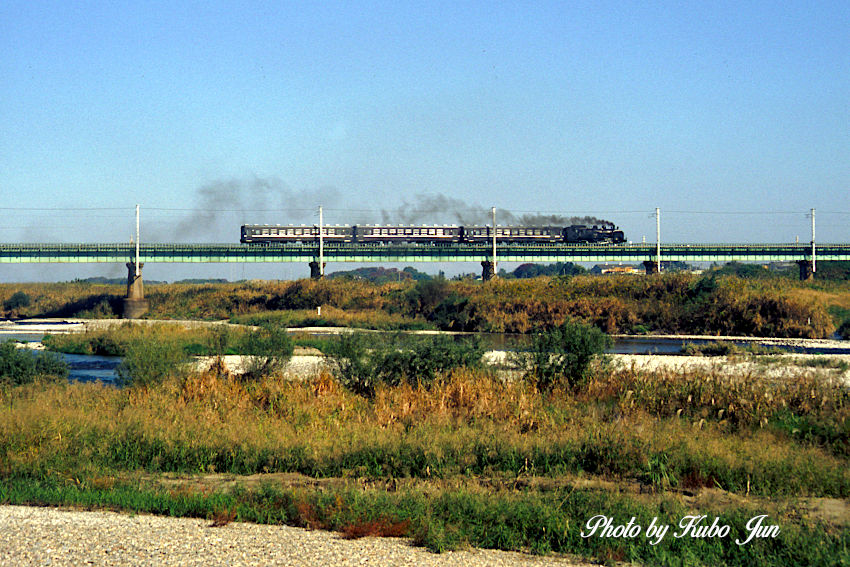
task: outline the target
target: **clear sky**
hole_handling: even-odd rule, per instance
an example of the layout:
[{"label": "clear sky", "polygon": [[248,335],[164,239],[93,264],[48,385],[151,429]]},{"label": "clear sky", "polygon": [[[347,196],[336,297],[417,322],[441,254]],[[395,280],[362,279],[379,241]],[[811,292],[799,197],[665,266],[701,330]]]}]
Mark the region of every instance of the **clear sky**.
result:
[{"label": "clear sky", "polygon": [[[442,196],[460,207],[599,216],[617,222],[634,241],[655,239],[654,207],[662,209],[662,238],[668,241],[809,241],[808,209],[817,208],[818,240],[850,242],[850,2],[799,2],[381,2],[53,2],[5,0],[0,11],[0,241],[127,241],[133,230],[133,205],[142,205],[143,239],[165,241],[236,242],[240,222],[313,223],[320,203],[328,223],[350,224],[392,218],[393,209],[413,210]],[[223,278],[232,276],[233,267],[218,267]]]}]

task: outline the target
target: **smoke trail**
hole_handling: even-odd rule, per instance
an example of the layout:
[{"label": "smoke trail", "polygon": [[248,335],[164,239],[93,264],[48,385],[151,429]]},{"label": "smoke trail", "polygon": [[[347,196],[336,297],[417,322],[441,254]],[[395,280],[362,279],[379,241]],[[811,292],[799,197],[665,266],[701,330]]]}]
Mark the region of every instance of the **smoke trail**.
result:
[{"label": "smoke trail", "polygon": [[179,221],[174,229],[173,238],[179,241],[195,240],[203,238],[219,241],[232,241],[237,237],[240,224],[314,224],[318,203],[339,201],[339,192],[332,187],[311,191],[294,191],[277,178],[254,178],[249,180],[235,179],[213,181],[199,188],[196,195],[197,204],[191,213]]},{"label": "smoke trail", "polygon": [[465,225],[487,224],[489,216],[487,209],[479,205],[473,205],[457,199],[438,194],[431,195],[419,194],[412,203],[406,201],[399,208],[392,210],[381,210],[382,224],[455,224]]},{"label": "smoke trail", "polygon": [[[440,194],[417,194],[411,202],[406,200],[399,208],[390,210],[381,209],[381,223],[386,224],[428,224],[488,225],[492,223],[492,217],[489,208]],[[528,214],[518,215],[506,210],[497,209],[497,224],[504,225],[535,226],[554,226],[615,224],[610,221],[591,216],[533,215]]]}]

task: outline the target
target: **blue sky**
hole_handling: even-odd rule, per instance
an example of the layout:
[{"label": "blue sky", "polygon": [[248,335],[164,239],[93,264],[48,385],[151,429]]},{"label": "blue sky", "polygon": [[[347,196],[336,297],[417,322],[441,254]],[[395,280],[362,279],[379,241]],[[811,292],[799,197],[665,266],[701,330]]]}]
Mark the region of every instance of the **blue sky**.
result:
[{"label": "blue sky", "polygon": [[[442,194],[473,208],[601,216],[621,225],[631,240],[654,239],[654,207],[662,208],[662,235],[668,241],[786,241],[810,239],[809,208],[817,208],[819,241],[849,241],[850,216],[850,4],[846,2],[534,2],[238,3],[216,2],[5,2],[0,5],[0,186],[3,202],[0,241],[127,241],[133,229],[133,206],[142,204],[143,229],[151,240],[236,242],[240,222],[315,222],[314,208],[322,203],[329,223],[380,221],[382,213]],[[218,267],[225,278],[233,268]]]}]

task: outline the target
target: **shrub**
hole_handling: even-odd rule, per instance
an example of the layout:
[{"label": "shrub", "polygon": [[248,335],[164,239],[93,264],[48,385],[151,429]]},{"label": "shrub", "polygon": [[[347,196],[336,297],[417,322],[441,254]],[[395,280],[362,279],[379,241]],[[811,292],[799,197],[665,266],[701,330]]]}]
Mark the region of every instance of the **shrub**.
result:
[{"label": "shrub", "polygon": [[12,342],[5,342],[0,345],[0,384],[20,385],[33,382],[40,377],[53,377],[59,379],[68,378],[68,366],[56,353],[44,352],[34,353],[26,349],[20,349]]},{"label": "shrub", "polygon": [[451,293],[448,282],[443,278],[438,277],[430,280],[426,280],[418,281],[407,293],[407,301],[409,309],[413,315],[423,315],[427,317],[433,312],[435,308],[448,298]]},{"label": "shrub", "polygon": [[478,328],[480,323],[474,312],[474,308],[469,298],[462,296],[455,292],[451,292],[448,296],[435,307],[431,313],[427,314],[427,319],[431,322],[435,323],[440,329],[451,331],[472,331]]},{"label": "shrub", "polygon": [[279,373],[290,359],[294,349],[293,343],[284,328],[269,325],[248,333],[244,336],[241,349],[245,357],[243,379],[254,380]]},{"label": "shrub", "polygon": [[429,388],[439,375],[460,367],[481,368],[484,349],[480,340],[441,335],[433,337],[405,337],[398,335],[392,340],[375,341],[373,336],[361,333],[354,333],[340,336],[327,350],[334,373],[345,387],[357,394],[372,398],[379,383],[397,387],[404,382],[414,386],[423,385]]},{"label": "shrub", "polygon": [[394,348],[384,352],[375,352],[375,362],[378,366],[382,382],[395,387],[405,381],[414,386],[421,384],[430,388],[437,376],[457,368],[481,368],[484,349],[481,342],[477,337],[469,339],[443,335],[433,337],[409,339],[399,348]]},{"label": "shrub", "polygon": [[370,398],[374,396],[377,376],[376,371],[369,348],[375,345],[366,333],[348,333],[339,335],[338,339],[330,343],[326,351],[332,370],[344,387],[359,395]]},{"label": "shrub", "polygon": [[152,338],[147,338],[142,340],[134,341],[127,344],[123,361],[116,369],[119,385],[138,387],[146,387],[155,385],[160,383],[169,376],[176,376],[185,372],[185,364],[188,360],[184,350],[178,343],[171,341],[163,341]]},{"label": "shrub", "polygon": [[22,307],[26,307],[31,304],[31,300],[28,294],[22,291],[16,291],[10,298],[6,300],[3,304],[4,309],[8,311]]},{"label": "shrub", "polygon": [[523,372],[526,378],[534,383],[539,390],[548,391],[557,384],[565,381],[568,387],[573,388],[583,385],[587,379],[593,359],[603,354],[612,344],[611,338],[598,328],[575,321],[568,321],[555,328],[539,333],[533,337],[530,351],[515,354],[512,359],[516,367]]},{"label": "shrub", "polygon": [[838,327],[837,332],[840,337],[845,340],[850,340],[850,319],[847,319]]}]

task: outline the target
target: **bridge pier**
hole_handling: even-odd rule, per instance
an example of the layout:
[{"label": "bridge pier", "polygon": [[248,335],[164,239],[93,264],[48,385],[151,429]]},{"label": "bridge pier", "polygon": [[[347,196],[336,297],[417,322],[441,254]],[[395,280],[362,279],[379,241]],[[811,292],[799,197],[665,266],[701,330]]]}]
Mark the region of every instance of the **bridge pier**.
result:
[{"label": "bridge pier", "polygon": [[482,281],[489,281],[495,277],[496,277],[494,263],[491,261],[481,261],[482,269]]},{"label": "bridge pier", "polygon": [[801,281],[805,281],[812,280],[814,276],[813,268],[813,264],[811,260],[801,260],[797,262],[799,269],[799,276]]},{"label": "bridge pier", "polygon": [[128,271],[127,294],[123,302],[123,313],[122,318],[129,319],[133,319],[138,318],[148,310],[149,306],[149,302],[144,297],[143,281],[142,279],[141,270],[143,263],[139,263],[139,267],[138,275],[136,275],[136,266],[135,262],[130,262],[126,264]]},{"label": "bridge pier", "polygon": [[658,271],[658,263],[654,260],[643,261],[643,265],[645,268],[647,276],[648,275],[660,273]]},{"label": "bridge pier", "polygon": [[[309,262],[310,272],[310,277],[313,279],[320,279],[323,277],[322,270],[320,267],[319,262],[315,261]],[[322,263],[322,268],[326,267],[326,263]]]}]

